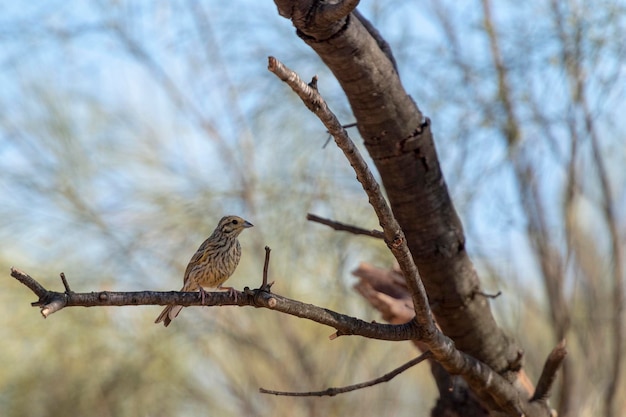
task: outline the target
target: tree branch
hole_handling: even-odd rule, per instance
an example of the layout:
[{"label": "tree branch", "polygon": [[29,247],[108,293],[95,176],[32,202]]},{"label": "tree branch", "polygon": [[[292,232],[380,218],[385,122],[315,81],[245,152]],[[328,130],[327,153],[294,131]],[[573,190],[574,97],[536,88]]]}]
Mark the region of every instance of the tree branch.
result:
[{"label": "tree branch", "polygon": [[[25,273],[17,269],[18,268],[11,267],[11,276],[17,279],[21,283],[33,291],[41,300],[48,292],[44,287],[31,277]],[[35,305],[33,302],[33,306]]]},{"label": "tree branch", "polygon": [[206,292],[204,305],[198,292],[156,291],[118,292],[107,291],[84,293],[71,292],[67,293],[49,291],[27,274],[15,268],[11,268],[11,275],[32,290],[40,299],[31,305],[40,307],[44,318],[65,307],[93,307],[116,306],[159,305],[206,306],[224,306],[228,305],[249,306],[271,309],[286,314],[302,318],[335,328],[341,335],[356,335],[374,339],[396,341],[408,340],[420,337],[419,330],[413,321],[399,325],[371,323],[327,309],[293,300],[270,292],[266,289],[258,289],[252,290],[246,287],[243,292],[232,296],[227,292]]},{"label": "tree branch", "polygon": [[556,378],[556,374],[566,356],[567,352],[565,346],[565,340],[562,340],[552,351],[546,360],[545,364],[533,395],[530,401],[546,401],[549,397],[552,386]]},{"label": "tree branch", "polygon": [[368,230],[354,226],[322,218],[314,214],[308,213],[307,216],[307,220],[318,223],[323,224],[332,228],[338,231],[345,231],[354,234],[360,235],[364,235],[380,239],[384,239],[384,233],[378,230]]},{"label": "tree branch", "polygon": [[269,289],[273,283],[270,283],[268,288],[268,276],[269,266],[270,254],[271,250],[269,246],[265,246],[265,257],[263,271],[263,275],[261,289]]},{"label": "tree branch", "polygon": [[432,357],[432,353],[429,350],[420,355],[419,357],[415,358],[390,372],[375,379],[365,382],[348,386],[336,388],[329,388],[323,391],[305,392],[293,392],[269,390],[262,388],[258,389],[261,393],[282,396],[302,397],[321,396],[333,396],[369,387],[389,381],[401,373],[414,366]]},{"label": "tree branch", "polygon": [[64,286],[66,294],[72,292],[67,281],[64,273],[62,271],[60,274],[60,277]]}]

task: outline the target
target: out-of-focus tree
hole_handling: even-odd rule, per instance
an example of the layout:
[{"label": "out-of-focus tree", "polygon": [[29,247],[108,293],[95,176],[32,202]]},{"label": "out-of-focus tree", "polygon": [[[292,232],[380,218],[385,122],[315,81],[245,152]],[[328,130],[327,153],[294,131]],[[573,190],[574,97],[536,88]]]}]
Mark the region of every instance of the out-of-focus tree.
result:
[{"label": "out-of-focus tree", "polygon": [[[458,145],[454,152],[460,169],[450,171],[461,180],[455,184],[459,195],[471,196],[467,209],[463,210],[480,266],[495,279],[494,288],[501,289],[515,307],[494,303],[502,318],[522,330],[518,334],[528,354],[530,370],[541,364],[540,356],[528,346],[540,343],[544,350],[557,341],[567,339],[569,354],[566,359],[556,407],[561,415],[616,415],[623,408],[624,294],[624,245],[623,202],[626,197],[622,165],[626,159],[619,108],[624,104],[624,47],[614,40],[626,34],[625,7],[619,2],[592,3],[588,2],[534,2],[506,7],[484,0],[473,11],[445,2],[428,2],[430,21],[442,35],[442,42],[433,46],[431,56],[438,56],[418,73],[425,79],[418,84],[425,94],[438,94],[439,111],[432,114]],[[450,114],[458,115],[457,122],[447,123]],[[519,305],[507,293],[521,295]],[[546,336],[537,341],[537,330]],[[489,219],[490,227],[484,228],[484,220]]]}]

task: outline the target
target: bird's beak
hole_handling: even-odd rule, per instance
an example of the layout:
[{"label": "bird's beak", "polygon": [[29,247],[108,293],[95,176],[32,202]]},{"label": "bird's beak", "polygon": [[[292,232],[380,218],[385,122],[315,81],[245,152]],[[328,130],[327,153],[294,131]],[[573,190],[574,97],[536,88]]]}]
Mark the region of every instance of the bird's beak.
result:
[{"label": "bird's beak", "polygon": [[253,227],[253,224],[247,221],[245,221],[243,225],[244,228],[248,228]]}]

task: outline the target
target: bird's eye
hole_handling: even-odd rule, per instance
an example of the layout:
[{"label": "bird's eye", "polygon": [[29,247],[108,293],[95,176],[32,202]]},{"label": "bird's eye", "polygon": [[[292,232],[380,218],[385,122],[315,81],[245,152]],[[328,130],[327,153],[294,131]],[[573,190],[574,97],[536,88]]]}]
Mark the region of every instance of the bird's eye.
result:
[{"label": "bird's eye", "polygon": [[234,225],[237,225],[238,224],[238,220],[234,219],[234,221],[233,219],[231,223]]}]

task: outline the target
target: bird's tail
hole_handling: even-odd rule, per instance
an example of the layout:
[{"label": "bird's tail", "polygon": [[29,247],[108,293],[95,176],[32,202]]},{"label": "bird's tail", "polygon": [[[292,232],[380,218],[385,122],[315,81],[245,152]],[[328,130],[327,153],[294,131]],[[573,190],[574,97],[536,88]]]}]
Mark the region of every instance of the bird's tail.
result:
[{"label": "bird's tail", "polygon": [[183,307],[179,305],[170,305],[165,308],[157,318],[154,323],[158,323],[163,322],[164,326],[167,327],[175,317],[179,314]]}]

